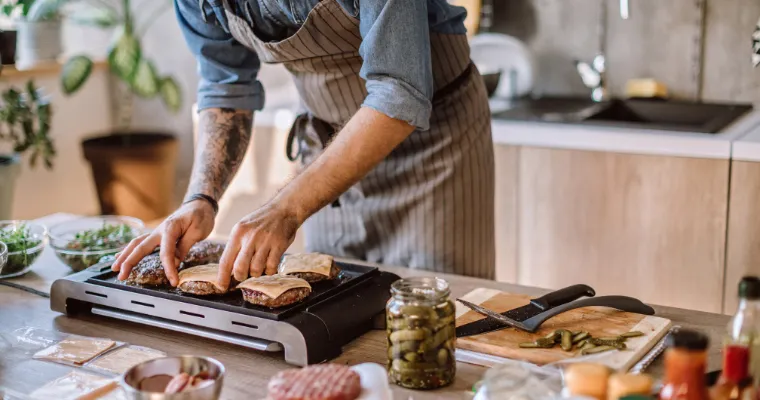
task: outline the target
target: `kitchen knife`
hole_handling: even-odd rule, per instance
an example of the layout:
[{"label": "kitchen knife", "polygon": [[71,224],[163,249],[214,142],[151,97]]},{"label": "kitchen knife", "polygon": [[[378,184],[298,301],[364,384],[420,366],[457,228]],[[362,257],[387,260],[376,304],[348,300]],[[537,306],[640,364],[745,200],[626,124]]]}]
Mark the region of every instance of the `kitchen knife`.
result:
[{"label": "kitchen knife", "polygon": [[[577,284],[559,290],[548,293],[538,298],[532,299],[529,304],[501,313],[501,315],[518,322],[524,321],[542,312],[557,306],[571,302],[585,296],[592,297],[596,295],[594,289],[587,285],[583,284]],[[456,337],[463,337],[480,334],[509,327],[494,318],[486,318],[469,323],[456,328]]]},{"label": "kitchen knife", "polygon": [[654,315],[654,309],[635,298],[624,296],[600,296],[602,297],[588,298],[574,301],[551,308],[523,321],[516,321],[480,306],[460,299],[458,301],[477,312],[485,315],[505,327],[512,327],[532,333],[537,331],[541,324],[552,317],[567,311],[578,308],[594,306],[600,306],[614,308],[623,311],[648,315]]}]

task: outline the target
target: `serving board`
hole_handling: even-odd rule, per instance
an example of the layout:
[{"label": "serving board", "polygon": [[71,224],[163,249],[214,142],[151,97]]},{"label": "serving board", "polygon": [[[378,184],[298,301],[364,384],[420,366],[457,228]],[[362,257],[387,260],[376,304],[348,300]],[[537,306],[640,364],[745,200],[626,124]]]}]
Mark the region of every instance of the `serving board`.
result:
[{"label": "serving board", "polygon": [[[500,358],[515,359],[529,362],[539,365],[562,362],[591,361],[604,364],[617,371],[627,371],[651,349],[668,331],[672,322],[664,318],[624,312],[606,307],[586,307],[568,311],[546,321],[535,334],[511,328],[457,339],[457,359],[461,361],[490,366]],[[630,331],[642,331],[644,336],[629,338],[626,342],[628,349],[624,351],[611,351],[594,355],[581,357],[576,351],[565,352],[559,346],[549,349],[527,349],[519,348],[519,343],[533,341],[557,329],[565,329],[573,331],[586,331],[595,337],[615,336]],[[530,297],[525,295],[511,294],[492,289],[478,288],[465,295],[463,299],[500,313],[529,303]],[[482,315],[457,302],[456,307],[456,326],[482,319]],[[479,353],[485,357],[477,357]]]}]

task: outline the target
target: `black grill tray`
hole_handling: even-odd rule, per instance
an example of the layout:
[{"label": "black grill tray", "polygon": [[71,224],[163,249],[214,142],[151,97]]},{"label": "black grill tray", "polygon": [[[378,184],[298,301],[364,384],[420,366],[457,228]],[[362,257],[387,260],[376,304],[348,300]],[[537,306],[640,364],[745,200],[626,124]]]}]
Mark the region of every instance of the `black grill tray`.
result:
[{"label": "black grill tray", "polygon": [[302,301],[289,306],[273,309],[253,305],[243,300],[241,291],[233,291],[224,295],[208,296],[200,296],[184,293],[175,288],[169,287],[145,287],[128,285],[116,279],[117,273],[110,271],[110,265],[107,272],[88,278],[86,282],[119,290],[123,290],[185,303],[273,320],[282,320],[309,307],[346,291],[347,289],[366,281],[379,274],[379,270],[375,267],[371,267],[335,261],[341,271],[336,279],[313,283],[311,294]]}]

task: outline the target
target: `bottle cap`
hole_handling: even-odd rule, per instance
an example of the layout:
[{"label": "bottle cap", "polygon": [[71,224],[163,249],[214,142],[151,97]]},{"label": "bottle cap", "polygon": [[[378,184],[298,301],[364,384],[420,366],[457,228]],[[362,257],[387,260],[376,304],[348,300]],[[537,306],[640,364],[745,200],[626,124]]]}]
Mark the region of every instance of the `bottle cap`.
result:
[{"label": "bottle cap", "polygon": [[740,280],[738,287],[738,297],[753,300],[760,299],[760,279],[755,276],[745,276]]},{"label": "bottle cap", "polygon": [[678,348],[690,350],[706,350],[709,343],[708,337],[703,333],[693,330],[680,328],[673,331],[667,338],[666,343],[668,347]]}]

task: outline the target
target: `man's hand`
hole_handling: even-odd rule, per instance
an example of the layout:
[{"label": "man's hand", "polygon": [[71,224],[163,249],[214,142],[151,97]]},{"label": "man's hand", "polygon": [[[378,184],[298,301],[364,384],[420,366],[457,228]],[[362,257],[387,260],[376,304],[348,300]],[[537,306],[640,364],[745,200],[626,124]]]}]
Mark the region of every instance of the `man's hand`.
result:
[{"label": "man's hand", "polygon": [[294,239],[297,231],[301,223],[293,212],[278,202],[271,202],[245,217],[235,225],[228,243],[221,259],[217,283],[223,288],[228,288],[230,281],[231,274],[237,281],[242,282],[250,276],[257,277],[265,273],[269,275],[275,274],[281,258]]},{"label": "man's hand", "polygon": [[120,271],[118,279],[125,280],[138,262],[151,253],[160,245],[160,258],[167,277],[172,286],[176,286],[179,280],[177,269],[180,263],[186,256],[189,250],[193,245],[209,236],[214,226],[214,211],[210,204],[200,199],[183,205],[169,217],[151,233],[140,236],[131,241],[128,245],[118,256],[112,267],[112,271]]}]

